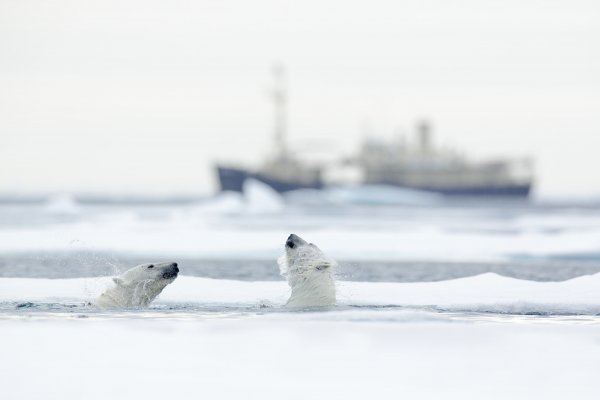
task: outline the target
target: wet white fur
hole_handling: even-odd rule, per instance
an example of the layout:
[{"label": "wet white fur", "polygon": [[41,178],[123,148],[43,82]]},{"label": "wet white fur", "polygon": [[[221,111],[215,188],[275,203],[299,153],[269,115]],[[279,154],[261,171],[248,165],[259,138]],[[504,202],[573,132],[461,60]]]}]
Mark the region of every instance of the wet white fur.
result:
[{"label": "wet white fur", "polygon": [[163,278],[162,275],[166,268],[170,267],[171,263],[164,263],[162,264],[152,264],[155,266],[150,269],[146,268],[151,264],[143,264],[132,268],[117,277],[113,277],[113,285],[109,288],[96,300],[95,305],[101,308],[125,308],[146,307],[158,296],[167,285],[174,281],[176,277],[168,278]]},{"label": "wet white fur", "polygon": [[334,277],[334,272],[335,262],[324,254],[318,247],[310,243],[304,243],[298,244],[293,248],[286,247],[286,253],[278,259],[281,275],[287,277],[289,286],[291,287],[291,294],[286,304],[289,307],[315,307],[336,305],[336,291]]}]

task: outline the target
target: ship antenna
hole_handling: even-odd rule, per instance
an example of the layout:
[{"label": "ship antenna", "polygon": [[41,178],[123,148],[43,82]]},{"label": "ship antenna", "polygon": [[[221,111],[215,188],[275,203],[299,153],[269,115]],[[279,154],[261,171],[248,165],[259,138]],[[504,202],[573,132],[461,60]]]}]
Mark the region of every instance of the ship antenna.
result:
[{"label": "ship antenna", "polygon": [[285,67],[280,63],[276,63],[273,68],[274,86],[272,92],[272,96],[274,104],[275,112],[274,130],[276,150],[280,158],[287,158],[286,133],[286,114],[287,94],[285,88]]}]

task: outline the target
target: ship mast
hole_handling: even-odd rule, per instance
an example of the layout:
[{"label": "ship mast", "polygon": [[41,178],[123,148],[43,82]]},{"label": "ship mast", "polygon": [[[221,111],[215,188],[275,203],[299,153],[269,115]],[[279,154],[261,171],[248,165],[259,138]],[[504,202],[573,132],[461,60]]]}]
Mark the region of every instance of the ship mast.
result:
[{"label": "ship mast", "polygon": [[285,88],[285,70],[282,64],[276,63],[273,68],[274,86],[272,92],[272,97],[274,105],[275,116],[274,125],[274,132],[277,157],[283,159],[287,158],[286,133],[286,116],[287,94]]}]

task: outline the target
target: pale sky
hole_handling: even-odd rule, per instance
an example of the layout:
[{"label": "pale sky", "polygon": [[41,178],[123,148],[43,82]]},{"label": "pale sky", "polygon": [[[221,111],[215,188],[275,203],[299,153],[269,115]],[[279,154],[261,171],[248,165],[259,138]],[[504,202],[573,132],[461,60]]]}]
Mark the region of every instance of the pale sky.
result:
[{"label": "pale sky", "polygon": [[334,157],[354,151],[367,131],[390,138],[399,129],[409,130],[417,118],[425,116],[434,121],[436,142],[455,146],[476,158],[532,155],[536,161],[538,195],[600,195],[600,1],[575,1],[477,0],[454,2],[441,0],[393,1],[180,1],[78,1],[4,0],[0,2],[0,192],[70,191],[174,194],[208,192],[216,189],[212,165],[215,160],[236,160],[255,164],[271,150],[272,108],[267,96],[272,62],[281,61],[287,68],[290,93],[290,141],[303,151]]}]

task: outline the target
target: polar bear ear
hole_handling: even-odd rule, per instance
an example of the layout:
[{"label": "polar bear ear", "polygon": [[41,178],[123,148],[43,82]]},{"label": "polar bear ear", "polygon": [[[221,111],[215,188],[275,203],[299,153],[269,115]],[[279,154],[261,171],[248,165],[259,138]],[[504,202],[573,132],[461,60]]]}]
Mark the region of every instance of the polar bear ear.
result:
[{"label": "polar bear ear", "polygon": [[319,264],[315,267],[317,270],[323,270],[331,267],[331,264],[328,262],[324,262]]},{"label": "polar bear ear", "polygon": [[113,280],[114,283],[119,286],[125,286],[125,283],[122,279],[118,277],[114,277]]}]

